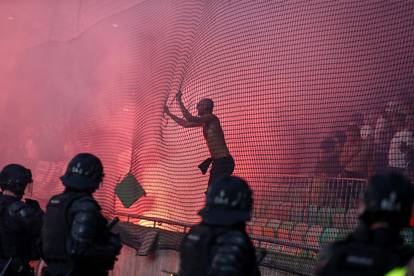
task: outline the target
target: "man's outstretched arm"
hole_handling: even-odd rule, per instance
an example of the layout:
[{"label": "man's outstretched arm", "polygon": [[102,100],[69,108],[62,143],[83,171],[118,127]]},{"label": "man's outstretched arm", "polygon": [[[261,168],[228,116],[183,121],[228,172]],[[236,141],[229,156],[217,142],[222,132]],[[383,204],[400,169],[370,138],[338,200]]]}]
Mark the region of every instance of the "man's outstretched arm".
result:
[{"label": "man's outstretched arm", "polygon": [[183,92],[179,91],[176,96],[177,102],[180,108],[185,119],[189,122],[201,124],[207,123],[214,119],[216,117],[215,116],[211,114],[199,117],[197,116],[193,116],[187,109],[182,101],[182,93]]},{"label": "man's outstretched arm", "polygon": [[170,112],[168,107],[167,106],[164,108],[164,112],[173,120],[178,124],[183,127],[186,128],[194,127],[198,127],[202,126],[202,124],[188,121],[183,119],[176,116]]}]

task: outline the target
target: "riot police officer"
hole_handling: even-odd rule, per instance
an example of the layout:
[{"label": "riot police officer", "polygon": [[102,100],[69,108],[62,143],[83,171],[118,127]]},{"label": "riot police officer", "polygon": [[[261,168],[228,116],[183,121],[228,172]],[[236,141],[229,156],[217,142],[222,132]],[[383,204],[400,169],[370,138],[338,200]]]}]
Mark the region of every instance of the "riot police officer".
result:
[{"label": "riot police officer", "polygon": [[200,276],[209,275],[219,276],[224,275],[229,276],[233,275],[244,276],[255,276],[260,274],[256,260],[255,250],[245,230],[246,222],[251,218],[252,204],[252,192],[247,183],[243,179],[233,176],[225,176],[212,183],[209,187],[207,193],[206,205],[199,213],[202,218],[202,222],[193,228],[184,238],[181,247],[181,262],[179,276]]},{"label": "riot police officer", "polygon": [[31,260],[40,260],[39,244],[43,213],[37,201],[29,199],[22,201],[27,185],[33,182],[31,171],[23,166],[16,164],[11,164],[4,167],[0,174],[0,185],[2,192],[0,196],[0,275],[34,275],[33,269],[28,265]]},{"label": "riot police officer", "polygon": [[112,269],[122,247],[119,235],[113,234],[108,227],[108,222],[101,213],[101,207],[92,195],[98,188],[104,177],[102,162],[94,155],[87,153],[81,153],[74,157],[70,162],[65,173],[61,178],[66,191],[52,197],[47,206],[42,233],[42,241],[43,257],[48,266],[46,270],[46,275],[74,275],[78,276],[91,275],[108,275],[108,271]]},{"label": "riot police officer", "polygon": [[406,265],[414,255],[414,249],[404,245],[403,240],[400,235],[400,230],[405,227],[409,226],[414,196],[414,190],[412,185],[408,179],[396,171],[390,170],[377,174],[372,177],[364,194],[360,216],[361,224],[359,228],[345,239],[334,243],[321,252],[320,261],[316,268],[316,275],[369,275],[384,275],[396,267],[402,267]]}]

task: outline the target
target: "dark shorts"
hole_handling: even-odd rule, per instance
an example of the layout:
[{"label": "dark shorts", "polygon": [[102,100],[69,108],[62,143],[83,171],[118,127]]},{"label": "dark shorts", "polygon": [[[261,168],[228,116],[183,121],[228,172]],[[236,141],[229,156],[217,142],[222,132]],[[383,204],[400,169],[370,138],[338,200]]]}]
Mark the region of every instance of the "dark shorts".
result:
[{"label": "dark shorts", "polygon": [[230,156],[218,159],[213,159],[212,162],[212,167],[210,171],[210,176],[208,184],[210,185],[212,182],[221,177],[226,176],[230,176],[232,175],[234,171],[235,165],[234,159]]},{"label": "dark shorts", "polygon": [[82,268],[83,267],[70,268],[69,269],[67,265],[58,266],[60,265],[54,264],[50,264],[46,269],[44,275],[47,276],[68,276],[66,275],[73,276],[88,276],[92,275],[97,276],[108,276],[109,272],[100,270],[99,269],[94,267],[90,267]]}]

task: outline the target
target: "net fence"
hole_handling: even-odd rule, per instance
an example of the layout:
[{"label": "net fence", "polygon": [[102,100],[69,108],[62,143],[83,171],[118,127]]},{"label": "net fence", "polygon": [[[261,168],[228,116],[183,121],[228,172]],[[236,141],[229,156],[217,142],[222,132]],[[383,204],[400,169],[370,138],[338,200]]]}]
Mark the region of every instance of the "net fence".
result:
[{"label": "net fence", "polygon": [[[5,42],[14,52],[3,55],[6,61],[0,69],[5,78],[0,82],[8,93],[1,95],[2,125],[2,163],[13,161],[22,162],[32,168],[35,180],[31,194],[45,205],[50,196],[63,190],[58,178],[64,172],[67,161],[78,151],[92,151],[102,159],[105,167],[105,181],[96,196],[108,216],[120,216],[124,222],[122,229],[126,242],[139,250],[145,240],[157,240],[158,248],[178,249],[179,241],[191,225],[199,222],[198,211],[203,205],[209,175],[201,175],[197,165],[209,156],[201,129],[182,128],[162,113],[166,104],[174,114],[181,115],[174,98],[179,86],[183,88],[183,100],[194,115],[199,99],[207,97],[214,100],[216,114],[220,119],[229,149],[235,161],[235,174],[246,178],[254,191],[254,217],[247,227],[257,246],[269,251],[262,264],[305,275],[310,273],[320,247],[345,235],[357,225],[357,201],[369,175],[391,165],[412,176],[410,146],[412,150],[414,37],[414,5],[408,1],[314,1],[212,1],[105,0],[49,1],[39,3],[1,2],[0,14],[5,19],[0,28],[16,43]],[[131,185],[139,185],[146,193],[129,199],[128,209],[115,193],[116,188],[129,174],[135,178]],[[408,230],[404,235],[408,241],[413,237]],[[152,247],[142,246],[143,255]],[[13,114],[14,121],[7,120],[7,114]]]}]

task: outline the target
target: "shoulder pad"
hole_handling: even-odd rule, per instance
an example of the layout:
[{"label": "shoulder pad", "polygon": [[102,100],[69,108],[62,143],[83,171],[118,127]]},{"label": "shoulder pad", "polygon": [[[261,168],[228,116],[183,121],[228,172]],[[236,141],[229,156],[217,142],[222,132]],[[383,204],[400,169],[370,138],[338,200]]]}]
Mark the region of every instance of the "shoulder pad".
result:
[{"label": "shoulder pad", "polygon": [[56,205],[60,204],[61,200],[61,195],[55,195],[51,197],[48,203],[48,204],[52,204]]},{"label": "shoulder pad", "polygon": [[230,244],[243,247],[248,245],[249,243],[248,238],[243,232],[232,230],[234,231],[229,231],[222,234],[217,237],[216,242],[218,244]]},{"label": "shoulder pad", "polygon": [[33,224],[34,220],[37,220],[38,216],[34,209],[25,203],[20,201],[16,201],[11,204],[8,208],[8,213],[11,219],[12,219],[18,222],[19,224],[28,226],[32,224]]},{"label": "shoulder pad", "polygon": [[75,200],[70,207],[70,212],[77,212],[81,211],[86,212],[99,212],[101,209],[98,203],[91,197],[82,197],[82,198]]},{"label": "shoulder pad", "polygon": [[214,235],[213,231],[208,227],[204,225],[195,225],[190,231],[190,232],[185,235],[183,244],[181,245],[187,246],[191,246],[195,244],[204,243],[208,243]]},{"label": "shoulder pad", "polygon": [[190,231],[189,234],[191,233],[193,234],[202,235],[206,233],[211,233],[212,231],[209,226],[203,225],[195,225],[197,226],[193,226]]},{"label": "shoulder pad", "polygon": [[7,207],[9,215],[13,217],[14,216],[18,215],[18,214],[27,212],[27,211],[29,208],[24,202],[20,201],[16,201],[12,203]]},{"label": "shoulder pad", "polygon": [[396,249],[396,254],[400,257],[403,262],[409,262],[410,259],[413,258],[414,254],[414,248],[408,245],[403,245],[397,248]]},{"label": "shoulder pad", "polygon": [[334,252],[343,247],[353,243],[355,239],[352,233],[350,234],[342,240],[338,240],[330,243],[322,247],[319,253],[320,258],[329,258]]}]

